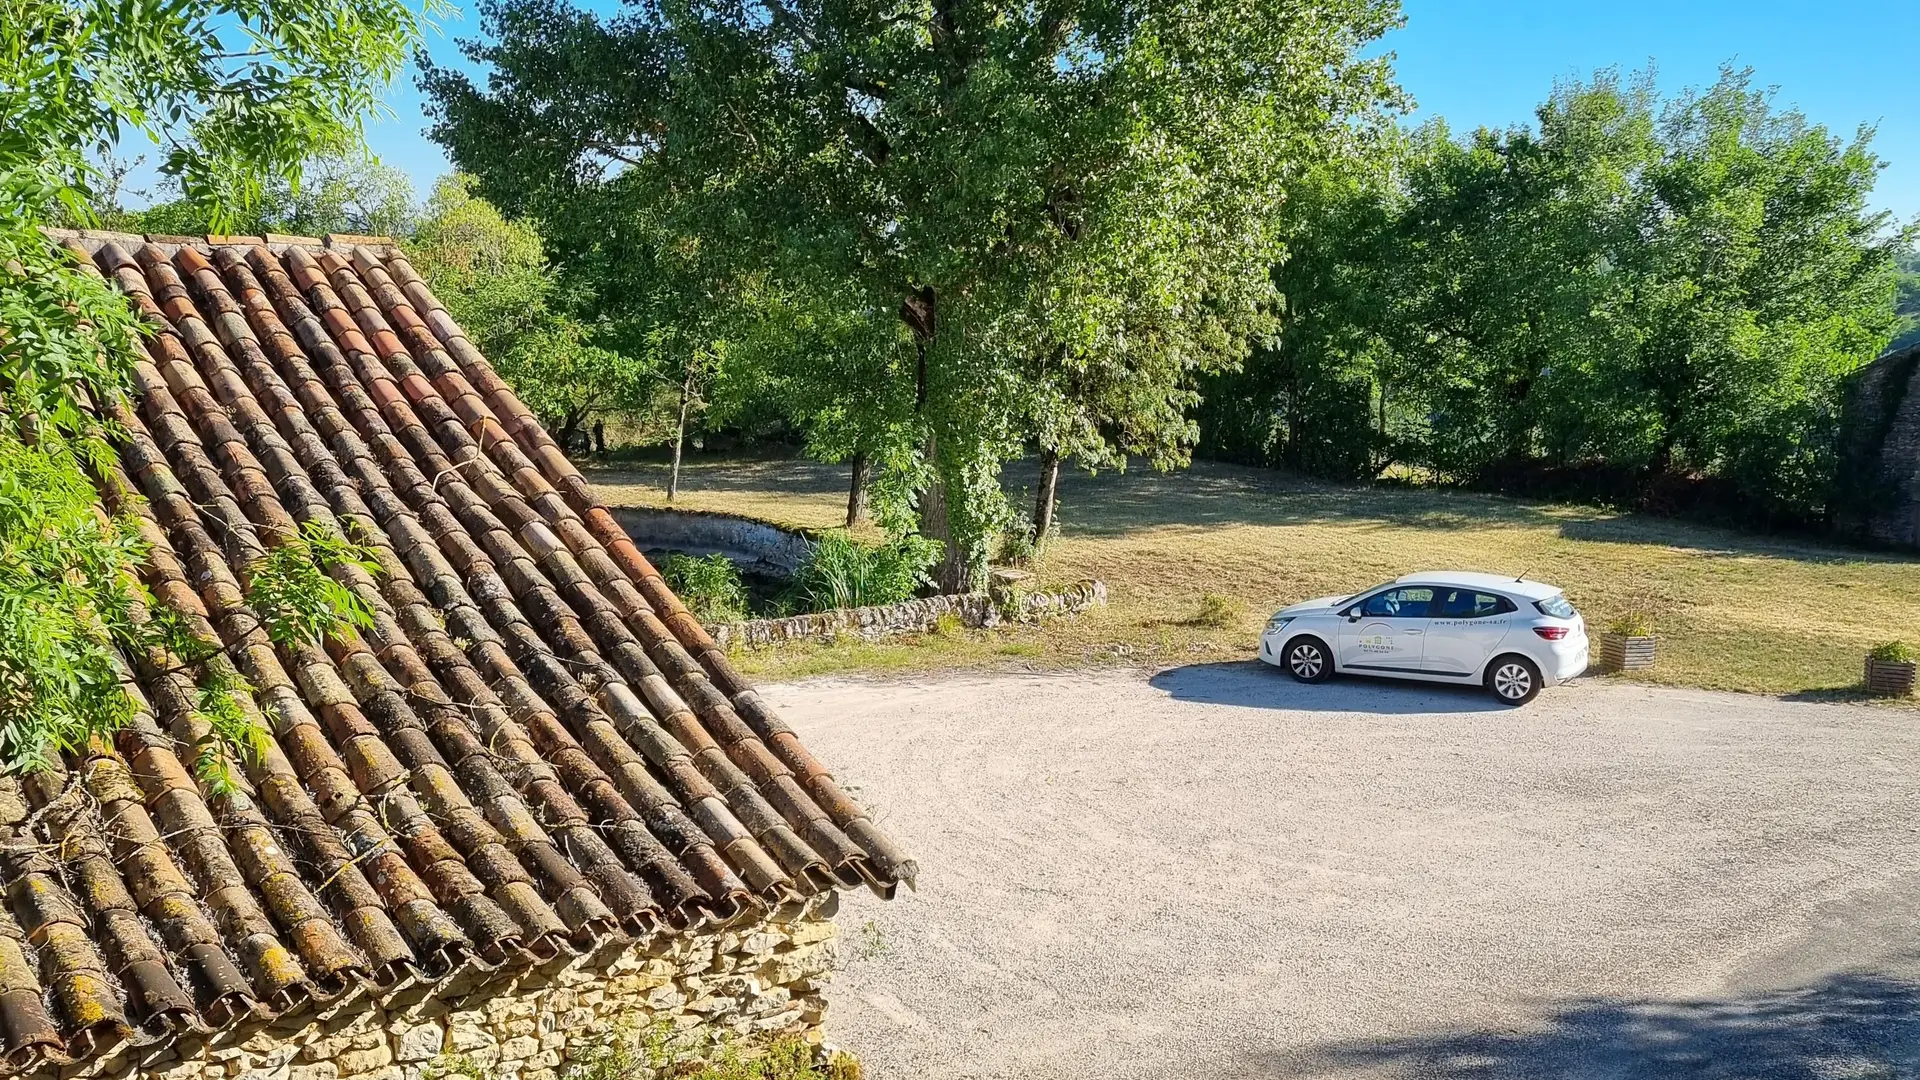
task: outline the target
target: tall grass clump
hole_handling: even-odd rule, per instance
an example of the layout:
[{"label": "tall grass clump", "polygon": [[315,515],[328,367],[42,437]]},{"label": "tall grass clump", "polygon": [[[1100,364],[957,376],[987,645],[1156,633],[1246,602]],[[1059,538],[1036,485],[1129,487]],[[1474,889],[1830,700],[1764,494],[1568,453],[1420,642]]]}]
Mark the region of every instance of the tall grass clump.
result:
[{"label": "tall grass clump", "polygon": [[718,553],[702,558],[674,553],[668,556],[662,568],[662,576],[700,622],[707,624],[738,622],[748,615],[748,597],[739,570],[726,556]]},{"label": "tall grass clump", "polygon": [[896,603],[913,597],[929,579],[926,572],[940,553],[939,542],[912,535],[895,538],[876,548],[859,544],[844,529],[825,532],[811,545],[808,557],[795,576],[790,590],[795,606],[806,611],[821,611]]}]

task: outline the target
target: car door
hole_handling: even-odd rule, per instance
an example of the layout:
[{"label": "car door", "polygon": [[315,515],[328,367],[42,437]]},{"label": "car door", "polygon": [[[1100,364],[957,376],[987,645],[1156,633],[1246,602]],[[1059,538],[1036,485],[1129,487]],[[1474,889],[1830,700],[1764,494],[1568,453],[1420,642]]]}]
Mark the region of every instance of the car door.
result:
[{"label": "car door", "polygon": [[1423,667],[1434,674],[1470,678],[1476,674],[1510,631],[1518,609],[1515,603],[1504,596],[1466,588],[1441,588],[1436,590],[1437,600],[1431,612],[1423,657]]},{"label": "car door", "polygon": [[1342,670],[1388,674],[1420,674],[1429,614],[1436,590],[1427,586],[1408,586],[1389,589],[1359,601],[1339,623],[1337,650],[1338,666]]}]

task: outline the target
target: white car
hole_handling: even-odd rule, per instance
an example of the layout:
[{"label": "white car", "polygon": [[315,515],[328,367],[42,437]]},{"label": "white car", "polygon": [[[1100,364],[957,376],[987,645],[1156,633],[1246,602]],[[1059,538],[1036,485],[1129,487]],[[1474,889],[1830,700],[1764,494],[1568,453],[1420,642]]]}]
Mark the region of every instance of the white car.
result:
[{"label": "white car", "polygon": [[1517,706],[1531,701],[1543,686],[1557,685],[1578,675],[1588,667],[1588,640],[1583,619],[1555,585],[1474,572],[1429,572],[1410,575],[1359,593],[1315,599],[1283,609],[1272,617],[1261,639],[1260,658],[1304,682],[1318,683],[1339,672],[1487,687],[1502,702]]}]

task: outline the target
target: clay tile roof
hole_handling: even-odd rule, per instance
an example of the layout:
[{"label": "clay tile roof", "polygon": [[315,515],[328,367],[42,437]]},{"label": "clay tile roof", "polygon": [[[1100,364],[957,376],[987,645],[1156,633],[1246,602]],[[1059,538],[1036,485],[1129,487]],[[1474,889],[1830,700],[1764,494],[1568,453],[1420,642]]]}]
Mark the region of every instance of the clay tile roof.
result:
[{"label": "clay tile roof", "polygon": [[[207,725],[180,657],[127,656],[126,680],[141,708],[132,727],[43,773],[0,783],[0,1075],[88,1058],[124,1041],[157,1041],[299,1011],[360,991],[517,966],[640,936],[702,931],[839,886],[866,885],[886,897],[916,869],[733,667],[391,242],[369,237],[150,237],[71,231],[59,235],[151,322],[134,405],[116,414],[127,436],[103,497],[109,509],[133,515],[153,549],[145,583],[215,654],[205,663],[245,678],[238,705],[274,737],[231,795],[206,791],[188,766]],[[373,627],[355,639],[312,648],[275,645],[243,599],[250,570],[305,527],[351,538],[373,550],[380,571],[332,570],[373,612]]]}]

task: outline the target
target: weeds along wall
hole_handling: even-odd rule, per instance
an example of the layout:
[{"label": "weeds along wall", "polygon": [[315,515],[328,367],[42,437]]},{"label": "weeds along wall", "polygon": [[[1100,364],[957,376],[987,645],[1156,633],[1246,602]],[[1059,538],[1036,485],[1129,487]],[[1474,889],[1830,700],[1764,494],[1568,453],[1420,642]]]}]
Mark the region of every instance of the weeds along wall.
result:
[{"label": "weeds along wall", "polygon": [[489,972],[475,969],[431,985],[403,984],[379,998],[349,995],[323,1010],[239,1027],[202,1039],[184,1039],[150,1056],[136,1047],[38,1077],[164,1080],[415,1080],[459,1076],[503,1080],[557,1080],[565,1066],[604,1050],[608,1038],[618,1032],[641,1032],[655,1061],[624,1080],[672,1074],[677,1063],[730,1050],[749,1052],[780,1038],[817,1044],[827,1005],[823,993],[835,958],[837,894],[829,892],[726,930],[619,943],[593,954]]}]

